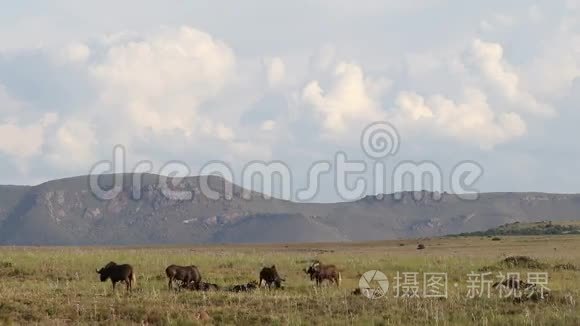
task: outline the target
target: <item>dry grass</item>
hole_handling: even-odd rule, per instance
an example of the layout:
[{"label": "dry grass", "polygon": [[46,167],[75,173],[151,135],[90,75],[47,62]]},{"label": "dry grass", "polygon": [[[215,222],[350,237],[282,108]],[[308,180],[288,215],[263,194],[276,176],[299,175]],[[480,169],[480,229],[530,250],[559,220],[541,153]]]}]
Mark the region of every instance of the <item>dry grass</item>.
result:
[{"label": "dry grass", "polygon": [[[348,244],[312,244],[123,248],[54,248],[8,247],[0,248],[0,324],[162,324],[185,325],[190,324],[273,325],[348,324],[393,325],[408,324],[475,325],[576,325],[580,324],[580,310],[576,301],[580,292],[580,272],[556,266],[580,266],[580,236],[557,236],[553,237],[503,237],[501,242],[485,238],[420,239],[427,249],[417,250],[418,241],[394,241]],[[500,298],[494,291],[491,298],[467,298],[467,275],[486,266],[495,266],[510,256],[528,256],[545,265],[553,295],[549,300],[517,302]],[[379,270],[385,273],[393,286],[393,278],[397,272],[448,272],[449,295],[447,299],[411,299],[395,298],[392,289],[381,299],[373,300],[350,294],[358,285],[359,275],[369,270]],[[260,267],[275,264],[287,282],[285,290],[260,290],[254,293],[188,292],[175,293],[167,290],[163,268],[172,263],[198,265],[205,280],[222,286],[256,281]],[[134,292],[128,296],[120,286],[113,294],[109,283],[100,283],[94,270],[111,260],[133,264],[138,274],[138,283]],[[315,288],[301,270],[313,259],[335,264],[342,269],[343,284],[341,288],[327,287]],[[509,266],[500,268],[501,273],[537,271],[526,266]]]}]

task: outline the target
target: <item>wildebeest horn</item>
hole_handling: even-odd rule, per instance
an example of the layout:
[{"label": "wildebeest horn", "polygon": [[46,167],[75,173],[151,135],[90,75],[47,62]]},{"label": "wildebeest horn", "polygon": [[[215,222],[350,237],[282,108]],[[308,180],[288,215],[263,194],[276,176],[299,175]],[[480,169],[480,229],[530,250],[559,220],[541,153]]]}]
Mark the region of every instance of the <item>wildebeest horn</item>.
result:
[{"label": "wildebeest horn", "polygon": [[100,270],[96,269],[96,273],[99,273],[99,271]]}]

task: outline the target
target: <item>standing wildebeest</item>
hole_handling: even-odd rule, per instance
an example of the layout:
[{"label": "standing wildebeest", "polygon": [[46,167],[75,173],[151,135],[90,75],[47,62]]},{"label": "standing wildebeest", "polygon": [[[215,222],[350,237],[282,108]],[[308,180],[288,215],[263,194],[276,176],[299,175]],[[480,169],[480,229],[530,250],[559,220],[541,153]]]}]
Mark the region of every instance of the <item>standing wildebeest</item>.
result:
[{"label": "standing wildebeest", "polygon": [[333,282],[338,286],[340,286],[341,280],[341,274],[338,270],[335,265],[324,265],[318,261],[315,261],[309,268],[304,270],[306,274],[309,275],[311,280],[316,280],[316,284],[320,286],[323,280],[330,280],[328,281]]},{"label": "standing wildebeest", "polygon": [[100,276],[101,282],[105,282],[107,279],[111,279],[114,291],[116,283],[122,281],[126,283],[126,287],[127,291],[132,291],[132,285],[136,283],[136,276],[131,265],[125,264],[119,265],[114,262],[110,262],[104,267],[96,271]]},{"label": "standing wildebeest", "polygon": [[261,287],[264,280],[266,287],[267,285],[269,289],[273,284],[277,288],[281,288],[281,283],[286,280],[282,278],[281,278],[278,273],[275,265],[270,266],[272,267],[265,267],[260,271],[259,278],[259,284]]},{"label": "standing wildebeest", "polygon": [[194,288],[198,288],[201,280],[201,275],[197,267],[192,265],[190,266],[183,266],[171,265],[166,268],[166,274],[169,280],[168,283],[168,287],[170,290],[174,287],[172,285],[175,280],[183,282],[182,287],[187,287],[192,281],[194,284]]}]

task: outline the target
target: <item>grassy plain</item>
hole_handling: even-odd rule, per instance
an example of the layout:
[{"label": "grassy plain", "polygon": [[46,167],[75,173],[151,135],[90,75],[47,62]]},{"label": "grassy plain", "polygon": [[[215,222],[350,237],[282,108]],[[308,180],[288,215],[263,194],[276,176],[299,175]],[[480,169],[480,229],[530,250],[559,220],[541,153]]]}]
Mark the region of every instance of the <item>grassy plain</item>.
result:
[{"label": "grassy plain", "polygon": [[[513,236],[494,241],[487,237],[465,237],[339,244],[234,245],[133,248],[73,247],[0,247],[0,324],[154,324],[183,325],[196,324],[339,325],[343,324],[386,325],[507,325],[580,325],[580,271],[572,269],[580,264],[580,236]],[[516,302],[510,298],[501,298],[497,292],[491,291],[491,298],[468,298],[468,273],[491,269],[492,273],[520,272],[524,281],[527,272],[548,272],[551,297],[547,300]],[[261,290],[251,293],[168,291],[164,270],[171,263],[187,265],[194,264],[200,268],[204,280],[224,286],[257,280],[260,268],[274,264],[287,281],[285,290]],[[423,272],[446,272],[448,277],[448,298],[396,298],[393,286],[397,272],[418,272],[421,292],[423,288]],[[95,270],[110,261],[133,264],[137,274],[137,284],[132,294],[126,294],[122,286],[113,294],[110,282],[100,283]],[[319,259],[325,263],[336,264],[342,271],[343,285],[339,288],[328,286],[314,287],[302,270],[313,259]],[[391,287],[384,297],[373,300],[350,293],[358,286],[360,275],[369,270],[378,270],[387,275]],[[503,258],[516,255],[530,256],[545,264],[541,269],[518,266],[497,265]],[[416,250],[419,241],[427,246],[425,250]],[[555,269],[556,264],[568,267]]]}]

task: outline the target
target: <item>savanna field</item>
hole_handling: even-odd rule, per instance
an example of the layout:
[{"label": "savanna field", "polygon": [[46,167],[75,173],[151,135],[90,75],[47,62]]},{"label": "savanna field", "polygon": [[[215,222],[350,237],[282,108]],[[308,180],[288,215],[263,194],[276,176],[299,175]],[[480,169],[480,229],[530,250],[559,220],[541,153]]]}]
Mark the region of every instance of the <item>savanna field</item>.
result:
[{"label": "savanna field", "polygon": [[[133,248],[129,247],[0,247],[0,324],[122,324],[178,325],[213,324],[246,325],[262,324],[271,325],[342,325],[421,325],[580,325],[580,307],[577,301],[580,293],[580,236],[512,236],[494,240],[488,237],[462,237],[347,244],[231,245]],[[171,264],[199,266],[204,281],[218,284],[223,287],[257,281],[260,268],[275,264],[281,276],[286,279],[285,288],[277,290],[260,289],[250,293],[177,291],[168,291],[164,268]],[[501,297],[497,291],[491,288],[490,296],[469,298],[468,274],[490,272],[494,282],[498,273],[519,272],[524,281],[528,272],[547,272],[549,277],[547,286],[551,291],[545,300],[517,300]],[[137,275],[137,283],[132,293],[127,295],[123,283],[113,293],[110,281],[101,283],[95,271],[110,261],[132,264]],[[317,289],[303,271],[314,259],[338,266],[342,274],[341,288],[326,284]],[[361,275],[370,270],[379,270],[387,276],[390,286],[384,297],[372,300],[352,293],[358,287]],[[448,298],[423,298],[423,273],[447,272]],[[417,272],[421,298],[397,298],[394,288],[396,273]],[[500,263],[509,256],[529,256],[533,261],[512,265]],[[417,243],[423,243],[427,249],[417,250]]]}]

